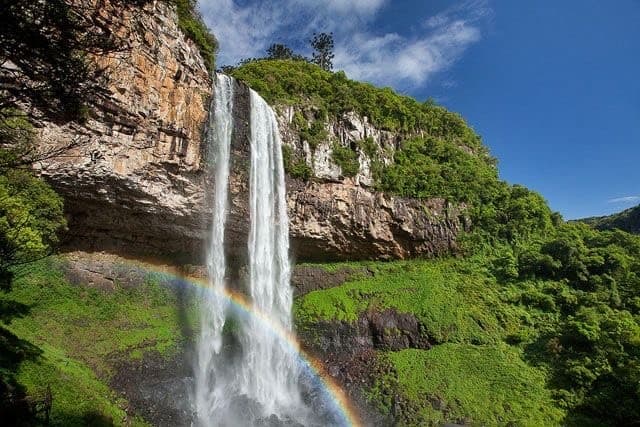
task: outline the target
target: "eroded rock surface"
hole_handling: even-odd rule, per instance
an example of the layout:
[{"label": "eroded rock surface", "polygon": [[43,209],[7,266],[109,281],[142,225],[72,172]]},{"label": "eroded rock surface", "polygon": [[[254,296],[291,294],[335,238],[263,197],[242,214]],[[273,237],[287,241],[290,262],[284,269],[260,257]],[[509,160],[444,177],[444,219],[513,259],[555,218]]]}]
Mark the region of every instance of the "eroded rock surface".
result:
[{"label": "eroded rock surface", "polygon": [[[130,49],[96,60],[107,67],[109,79],[105,86],[105,99],[92,107],[89,120],[84,124],[59,124],[45,120],[39,123],[39,133],[46,147],[63,147],[75,140],[78,144],[60,157],[41,162],[35,167],[64,198],[70,226],[65,245],[70,249],[107,250],[131,256],[163,257],[174,262],[201,263],[209,237],[211,180],[207,171],[208,145],[216,143],[205,138],[212,82],[197,48],[179,31],[175,9],[164,2],[151,2],[142,7],[132,6],[116,9],[106,0],[81,0],[100,3],[103,22],[128,43]],[[327,138],[313,151],[290,125],[294,110],[280,108],[278,116],[284,144],[303,152],[315,172],[311,182],[288,179],[288,194],[292,255],[297,260],[384,259],[439,255],[455,250],[456,234],[466,226],[463,207],[452,205],[441,199],[422,201],[387,196],[372,190],[371,160],[357,142],[367,137],[377,146],[383,162],[387,162],[399,139],[399,135],[375,129],[367,120],[352,113],[327,124]],[[246,248],[248,225],[249,106],[247,86],[237,83],[234,104],[235,125],[230,182],[230,206],[226,239],[230,256],[241,259]],[[334,143],[357,148],[359,155],[360,172],[353,178],[344,177],[330,155]]]}]

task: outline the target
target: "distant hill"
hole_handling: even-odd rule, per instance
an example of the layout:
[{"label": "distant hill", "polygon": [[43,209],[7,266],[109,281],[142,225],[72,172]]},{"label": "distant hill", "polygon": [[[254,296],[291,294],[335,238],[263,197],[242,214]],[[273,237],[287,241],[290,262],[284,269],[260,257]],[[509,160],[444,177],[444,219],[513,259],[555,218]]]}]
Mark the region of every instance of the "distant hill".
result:
[{"label": "distant hill", "polygon": [[634,234],[640,234],[640,205],[637,206],[618,213],[607,216],[593,217],[577,220],[586,223],[599,230],[608,230],[617,228]]}]

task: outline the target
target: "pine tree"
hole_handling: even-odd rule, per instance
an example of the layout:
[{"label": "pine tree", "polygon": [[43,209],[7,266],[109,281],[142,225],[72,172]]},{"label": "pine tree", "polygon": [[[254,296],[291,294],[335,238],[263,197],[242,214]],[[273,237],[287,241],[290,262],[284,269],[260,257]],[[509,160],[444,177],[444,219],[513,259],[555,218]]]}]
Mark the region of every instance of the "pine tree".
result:
[{"label": "pine tree", "polygon": [[323,69],[329,71],[333,70],[333,62],[334,56],[333,50],[334,48],[333,33],[314,33],[313,37],[310,41],[311,45],[314,50],[313,55],[312,62],[318,65]]}]

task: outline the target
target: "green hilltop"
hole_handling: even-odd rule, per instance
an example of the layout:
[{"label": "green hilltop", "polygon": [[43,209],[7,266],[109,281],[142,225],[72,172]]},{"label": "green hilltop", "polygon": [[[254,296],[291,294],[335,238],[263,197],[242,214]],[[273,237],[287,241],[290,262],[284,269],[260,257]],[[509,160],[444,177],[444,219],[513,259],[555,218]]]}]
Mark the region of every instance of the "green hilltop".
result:
[{"label": "green hilltop", "polygon": [[635,234],[640,234],[640,205],[639,205],[608,216],[591,217],[578,220],[577,221],[583,222],[599,230],[609,230],[618,229]]}]

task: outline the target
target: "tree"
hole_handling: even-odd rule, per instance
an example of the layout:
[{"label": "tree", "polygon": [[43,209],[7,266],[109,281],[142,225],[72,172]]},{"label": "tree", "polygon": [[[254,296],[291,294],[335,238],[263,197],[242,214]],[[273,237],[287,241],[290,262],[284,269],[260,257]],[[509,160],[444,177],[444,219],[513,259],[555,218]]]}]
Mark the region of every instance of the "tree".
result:
[{"label": "tree", "polygon": [[292,49],[287,46],[283,44],[277,44],[273,43],[275,44],[271,44],[267,50],[267,59],[293,59],[295,55]]},{"label": "tree", "polygon": [[335,56],[333,52],[334,46],[333,33],[314,33],[313,37],[310,41],[311,45],[314,50],[313,55],[312,62],[318,65],[323,69],[329,71],[333,70],[333,60]]},{"label": "tree", "polygon": [[0,288],[9,286],[11,282],[11,267],[15,265],[30,262],[50,254],[58,239],[57,233],[67,225],[64,216],[62,199],[43,181],[35,177],[28,170],[11,170],[0,176]]}]

